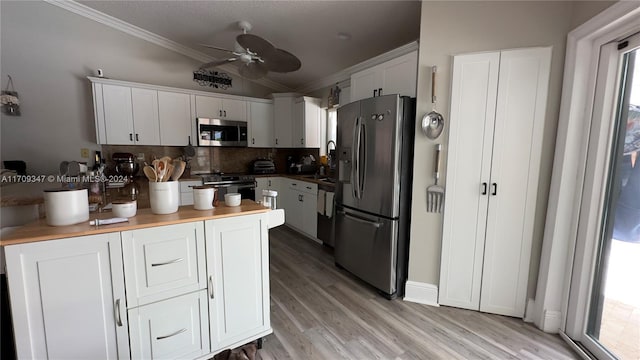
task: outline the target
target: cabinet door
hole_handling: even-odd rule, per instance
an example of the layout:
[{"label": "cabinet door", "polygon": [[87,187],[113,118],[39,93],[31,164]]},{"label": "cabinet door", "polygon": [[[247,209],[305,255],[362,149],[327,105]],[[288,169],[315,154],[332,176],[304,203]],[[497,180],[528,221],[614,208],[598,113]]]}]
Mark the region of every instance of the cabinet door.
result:
[{"label": "cabinet door", "polygon": [[188,94],[158,91],[158,102],[160,130],[160,144],[164,146],[184,146],[188,144],[188,138],[191,134],[191,128],[192,120],[190,98]]},{"label": "cabinet door", "polygon": [[219,119],[223,119],[222,104],[222,99],[210,96],[203,96],[195,95],[196,111],[196,117]]},{"label": "cabinet door", "polygon": [[445,198],[439,300],[440,304],[478,310],[479,308],[484,243],[489,187],[493,130],[500,54],[496,52],[489,53],[455,56],[453,64],[450,128],[446,175],[448,192]]},{"label": "cabinet door", "polygon": [[188,292],[206,288],[204,241],[204,231],[202,222],[189,223],[156,227],[122,232],[124,267],[127,280],[127,303],[129,308],[149,303]]},{"label": "cabinet door", "polygon": [[129,358],[129,342],[120,238],[119,233],[104,234],[55,240],[5,247],[7,273],[16,344],[17,357],[27,359],[104,359]]},{"label": "cabinet door", "polygon": [[223,118],[227,120],[242,121],[247,121],[247,105],[246,101],[242,100],[227,99],[223,99],[222,104]]},{"label": "cabinet door", "polygon": [[132,88],[131,90],[133,109],[134,128],[135,132],[134,137],[136,145],[160,145],[160,132],[158,108],[158,92],[155,90]]},{"label": "cabinet door", "polygon": [[305,144],[305,102],[300,98],[295,101],[294,103],[292,115],[292,147],[302,148],[306,147]]},{"label": "cabinet door", "polygon": [[310,237],[317,238],[317,194],[303,193],[302,196],[302,222],[303,222],[301,230]]},{"label": "cabinet door", "polygon": [[247,102],[247,106],[249,111],[248,129],[249,133],[249,147],[273,147],[274,143],[274,130],[273,105],[269,103],[255,102]]},{"label": "cabinet door", "polygon": [[270,188],[268,184],[272,181],[270,177],[258,177],[254,180],[256,180],[256,187],[255,192],[256,200],[261,201],[262,199],[262,191]]},{"label": "cabinet door", "polygon": [[491,165],[491,183],[485,245],[480,310],[504,315],[520,317],[524,316],[536,203],[539,173],[541,147],[545,116],[551,53],[551,48],[535,48],[505,51],[501,52],[494,138]]},{"label": "cabinet door", "polygon": [[131,340],[131,359],[180,359],[197,358],[210,352],[210,346],[208,326],[209,321],[206,290],[203,290],[132,309],[128,311]]},{"label": "cabinet door", "polygon": [[106,138],[106,144],[121,145],[129,145],[134,144],[133,110],[131,89],[130,87],[104,84],[102,87],[102,91],[104,111],[104,118]]},{"label": "cabinet door", "polygon": [[274,97],[274,122],[275,148],[287,148],[292,147],[292,138],[293,134],[292,129],[293,107],[293,97]]},{"label": "cabinet door", "polygon": [[381,77],[382,83],[380,87],[382,88],[382,94],[377,95],[381,95],[398,94],[402,96],[416,97],[417,71],[417,51],[415,51],[384,63],[380,67]]},{"label": "cabinet door", "polygon": [[321,133],[321,118],[320,114],[321,110],[320,106],[321,100],[313,98],[311,99],[305,99],[303,124],[304,126],[304,146],[307,148],[318,148],[322,145],[320,143]]},{"label": "cabinet door", "polygon": [[351,75],[350,98],[351,102],[375,96],[373,90],[378,90],[381,86],[380,73],[376,67],[370,68]]},{"label": "cabinet door", "polygon": [[205,228],[207,239],[207,245],[208,273],[210,284],[209,292],[210,304],[210,330],[212,342],[212,351],[228,347],[233,344],[241,344],[271,332],[269,312],[270,304],[269,296],[268,239],[266,215],[257,214],[205,221]]}]

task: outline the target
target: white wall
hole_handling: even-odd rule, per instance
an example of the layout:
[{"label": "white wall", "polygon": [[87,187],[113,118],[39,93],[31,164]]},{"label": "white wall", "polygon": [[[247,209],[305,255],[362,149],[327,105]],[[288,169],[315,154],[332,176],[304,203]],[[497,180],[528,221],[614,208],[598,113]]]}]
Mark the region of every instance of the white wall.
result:
[{"label": "white wall", "polygon": [[[553,46],[553,51],[549,95],[545,122],[542,159],[535,224],[533,251],[528,295],[534,296],[537,277],[555,143],[562,81],[566,36],[573,26],[601,10],[604,6],[581,7],[580,20],[572,20],[573,9],[577,2],[565,1],[543,2],[507,1],[476,1],[464,2],[424,1],[422,7],[417,104],[417,111],[412,211],[409,280],[422,283],[438,285],[441,248],[442,214],[426,213],[426,188],[433,183],[433,168],[434,144],[443,143],[443,160],[442,175],[446,167],[448,128],[446,122],[449,116],[450,86],[452,56],[456,54],[535,46]],[[430,71],[432,65],[438,66],[437,85],[438,110],[445,116],[445,131],[437,141],[430,141],[419,132],[419,119],[431,110]]]},{"label": "white wall", "polygon": [[[0,5],[1,47],[1,83],[3,89],[7,81],[7,75],[11,75],[20,97],[22,117],[10,117],[2,115],[0,133],[0,160],[26,160],[28,172],[34,174],[57,172],[58,164],[64,160],[88,161],[80,157],[80,148],[100,149],[96,143],[90,83],[85,76],[94,75],[97,68],[103,69],[106,76],[115,79],[209,91],[213,88],[200,86],[192,80],[192,72],[201,65],[197,61],[41,1],[1,1]],[[270,95],[272,90],[234,76],[232,89],[215,91],[259,97]]]}]

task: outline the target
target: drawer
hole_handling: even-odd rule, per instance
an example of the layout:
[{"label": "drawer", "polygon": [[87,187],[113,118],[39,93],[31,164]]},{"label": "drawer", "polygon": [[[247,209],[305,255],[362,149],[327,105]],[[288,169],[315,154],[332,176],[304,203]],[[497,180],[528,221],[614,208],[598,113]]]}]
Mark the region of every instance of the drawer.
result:
[{"label": "drawer", "polygon": [[200,186],[204,184],[203,183],[202,181],[195,181],[188,180],[190,181],[180,181],[180,192],[183,193],[192,193],[193,191],[192,187],[196,186]]},{"label": "drawer", "polygon": [[131,308],[185,293],[195,291],[206,287],[206,271],[204,245],[204,226],[202,222],[189,223],[156,227],[122,232],[123,252],[127,306]]},{"label": "drawer", "polygon": [[303,181],[295,180],[287,180],[287,187],[290,189],[295,190],[306,193],[313,194],[317,194],[318,184]]},{"label": "drawer", "polygon": [[210,353],[208,306],[206,289],[129,310],[128,315],[132,359],[180,359],[197,358]]},{"label": "drawer", "polygon": [[194,197],[193,192],[183,192],[181,193],[180,194],[180,204],[181,206],[188,205],[193,205],[194,203]]}]

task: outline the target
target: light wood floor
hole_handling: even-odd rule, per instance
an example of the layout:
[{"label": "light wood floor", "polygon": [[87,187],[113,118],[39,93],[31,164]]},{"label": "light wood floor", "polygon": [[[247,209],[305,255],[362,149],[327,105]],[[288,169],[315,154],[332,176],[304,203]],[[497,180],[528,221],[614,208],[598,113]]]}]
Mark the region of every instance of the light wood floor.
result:
[{"label": "light wood floor", "polygon": [[274,333],[266,337],[259,355],[262,359],[491,359],[579,359],[558,336],[544,333],[533,326],[518,319],[447,307],[432,307],[398,300],[388,301],[344,271],[335,267],[332,255],[326,248],[307,239],[282,225],[270,231],[271,320]]}]

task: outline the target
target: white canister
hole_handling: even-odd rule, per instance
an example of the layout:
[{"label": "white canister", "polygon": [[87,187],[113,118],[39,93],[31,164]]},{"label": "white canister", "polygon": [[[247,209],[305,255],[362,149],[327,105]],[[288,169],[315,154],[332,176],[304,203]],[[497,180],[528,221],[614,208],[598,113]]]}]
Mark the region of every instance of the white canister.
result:
[{"label": "white canister", "polygon": [[152,213],[157,214],[170,214],[178,211],[180,200],[179,181],[169,181],[167,182],[149,182],[149,199]]},{"label": "white canister", "polygon": [[129,218],[135,216],[137,211],[137,200],[116,200],[118,201],[113,201],[112,206],[112,211],[115,217],[124,218]]},{"label": "white canister", "polygon": [[63,226],[76,224],[89,220],[89,214],[88,193],[87,189],[77,189],[73,190],[65,189],[55,189],[53,190],[45,190],[44,195],[46,215],[46,224],[53,226]]},{"label": "white canister", "polygon": [[214,203],[215,191],[218,189],[208,186],[193,186],[194,206],[195,210],[209,210],[214,208],[213,201]]}]

